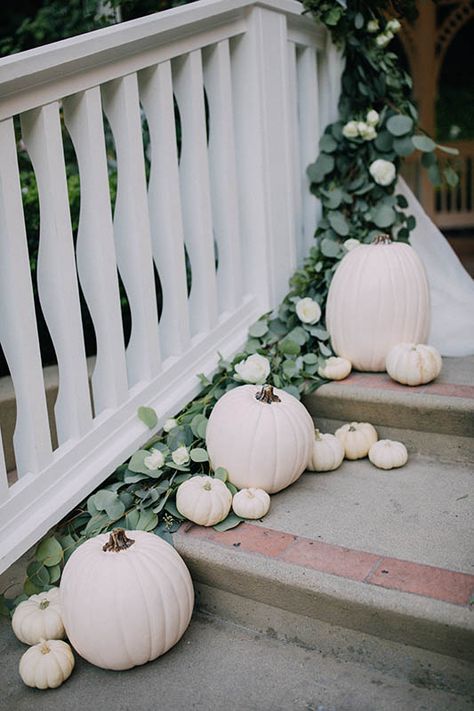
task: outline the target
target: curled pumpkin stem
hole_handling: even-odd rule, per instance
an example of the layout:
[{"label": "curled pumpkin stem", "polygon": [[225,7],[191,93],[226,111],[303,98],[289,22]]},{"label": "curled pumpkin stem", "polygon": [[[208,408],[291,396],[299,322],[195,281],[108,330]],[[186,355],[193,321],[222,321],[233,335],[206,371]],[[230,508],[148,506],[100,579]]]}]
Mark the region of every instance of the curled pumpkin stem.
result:
[{"label": "curled pumpkin stem", "polygon": [[390,235],[385,233],[381,233],[374,238],[372,244],[376,245],[381,244],[391,244],[393,240],[392,239]]},{"label": "curled pumpkin stem", "polygon": [[133,545],[135,541],[127,537],[125,530],[119,528],[113,530],[110,534],[109,540],[105,543],[102,549],[105,552],[111,551],[114,552],[119,552],[128,548]]},{"label": "curled pumpkin stem", "polygon": [[274,392],[272,385],[265,384],[259,392],[255,394],[255,398],[260,401],[268,404],[272,404],[274,402],[281,402],[281,400]]}]

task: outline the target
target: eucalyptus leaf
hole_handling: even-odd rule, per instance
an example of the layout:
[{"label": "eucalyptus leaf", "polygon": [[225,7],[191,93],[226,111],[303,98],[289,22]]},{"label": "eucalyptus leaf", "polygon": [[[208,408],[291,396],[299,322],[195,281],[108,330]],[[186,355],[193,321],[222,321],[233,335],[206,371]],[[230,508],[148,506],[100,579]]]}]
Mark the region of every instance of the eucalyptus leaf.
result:
[{"label": "eucalyptus leaf", "polygon": [[195,462],[204,462],[208,461],[208,454],[205,448],[192,448],[189,453],[191,460]]},{"label": "eucalyptus leaf", "polygon": [[411,136],[406,136],[395,139],[393,142],[393,148],[399,157],[405,157],[409,155],[414,151],[415,147],[412,140]]},{"label": "eucalyptus leaf", "polygon": [[448,146],[437,144],[437,148],[442,151],[448,154],[457,156],[458,154],[459,156],[459,149],[456,148],[451,146]]},{"label": "eucalyptus leaf", "polygon": [[459,180],[459,175],[449,166],[445,168],[443,172],[447,182],[449,186],[454,187],[458,186]]},{"label": "eucalyptus leaf", "polygon": [[319,146],[320,150],[326,153],[331,153],[335,151],[338,145],[336,140],[328,133],[322,135],[319,142]]},{"label": "eucalyptus leaf", "polygon": [[219,479],[225,483],[228,479],[228,471],[223,467],[217,467],[214,473],[215,478]]},{"label": "eucalyptus leaf", "polygon": [[49,576],[49,583],[52,584],[56,583],[60,578],[61,576],[61,567],[59,564],[48,568]]},{"label": "eucalyptus leaf", "polygon": [[231,493],[233,497],[238,491],[237,487],[235,485],[228,481],[225,481],[226,485]]},{"label": "eucalyptus leaf", "polygon": [[42,562],[35,560],[30,563],[27,568],[26,573],[28,578],[35,587],[42,588],[49,584],[50,578],[49,574],[48,569]]},{"label": "eucalyptus leaf", "polygon": [[287,337],[296,343],[300,346],[302,346],[306,343],[308,339],[308,335],[304,329],[300,326],[293,328],[289,333]]},{"label": "eucalyptus leaf", "polygon": [[151,531],[157,526],[158,522],[158,518],[157,514],[150,509],[141,512],[136,526],[136,530]]},{"label": "eucalyptus leaf", "polygon": [[53,536],[42,540],[38,546],[35,553],[36,559],[48,567],[57,566],[63,559],[63,548],[59,541]]},{"label": "eucalyptus leaf", "polygon": [[388,118],[386,126],[389,132],[394,136],[401,136],[405,135],[410,132],[413,128],[413,119],[408,116],[400,114]]},{"label": "eucalyptus leaf", "polygon": [[320,183],[327,174],[331,173],[335,165],[335,161],[333,156],[326,153],[320,153],[315,163],[309,166],[307,170],[307,173],[310,180],[316,183]]},{"label": "eucalyptus leaf", "polygon": [[140,420],[150,429],[152,429],[156,427],[158,423],[158,417],[154,409],[150,407],[140,406],[137,411],[137,414]]},{"label": "eucalyptus leaf", "polygon": [[331,239],[325,238],[321,244],[321,251],[324,256],[333,258],[337,257],[340,252],[340,244]]},{"label": "eucalyptus leaf", "polygon": [[266,334],[269,329],[268,324],[266,320],[260,320],[255,323],[249,328],[249,335],[255,338],[259,338]]},{"label": "eucalyptus leaf", "polygon": [[336,211],[330,211],[328,214],[328,220],[333,230],[339,235],[344,237],[349,234],[350,228],[348,223],[343,213]]},{"label": "eucalyptus leaf", "polygon": [[283,387],[283,390],[293,396],[300,401],[301,395],[299,390],[297,386],[292,385],[288,385]]},{"label": "eucalyptus leaf", "polygon": [[164,507],[167,512],[180,521],[186,520],[186,519],[178,510],[174,501],[170,499],[166,502],[166,503],[165,507]]},{"label": "eucalyptus leaf", "polygon": [[244,519],[231,512],[225,519],[219,523],[213,526],[214,530],[221,532],[229,530],[239,525]]},{"label": "eucalyptus leaf", "polygon": [[427,153],[431,152],[436,148],[436,144],[432,139],[427,136],[423,135],[417,135],[412,137],[412,141],[415,147],[419,150],[423,152],[427,152]]},{"label": "eucalyptus leaf", "polygon": [[286,355],[298,355],[300,352],[300,346],[294,341],[287,337],[281,341],[278,345],[280,352]]},{"label": "eucalyptus leaf", "polygon": [[137,509],[133,509],[135,510],[130,511],[126,514],[125,519],[127,530],[136,530],[140,517],[140,513]]},{"label": "eucalyptus leaf", "polygon": [[319,349],[322,355],[326,357],[328,357],[332,356],[332,353],[330,349],[323,343],[319,343]]},{"label": "eucalyptus leaf", "polygon": [[393,208],[387,206],[381,205],[380,207],[374,208],[372,216],[373,221],[377,226],[381,228],[385,228],[391,226],[395,222],[396,218],[396,214]]}]

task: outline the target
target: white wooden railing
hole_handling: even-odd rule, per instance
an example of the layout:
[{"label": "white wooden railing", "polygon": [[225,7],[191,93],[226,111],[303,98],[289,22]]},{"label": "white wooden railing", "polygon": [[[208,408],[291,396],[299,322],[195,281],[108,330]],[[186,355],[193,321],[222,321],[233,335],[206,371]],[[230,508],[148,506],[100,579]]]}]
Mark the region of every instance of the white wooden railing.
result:
[{"label": "white wooden railing", "polygon": [[[318,213],[318,205],[307,189],[305,167],[316,157],[319,132],[335,116],[341,67],[340,57],[323,30],[301,14],[301,4],[292,0],[202,0],[197,3],[25,52],[0,60],[0,339],[11,373],[18,405],[14,444],[18,480],[9,485],[0,446],[0,571],[7,567],[150,436],[136,415],[138,405],[154,406],[162,421],[175,413],[199,391],[197,372],[212,373],[218,354],[231,355],[244,342],[248,325],[283,298],[290,274],[308,251]],[[37,277],[40,303],[58,357],[59,389],[54,413],[59,445],[53,452],[39,347],[19,177],[14,117],[20,115],[21,133],[35,172],[40,196],[40,240]],[[76,153],[81,186],[80,225],[75,249],[72,234],[61,127],[62,116]],[[79,298],[79,283],[92,316],[97,342],[97,359],[89,389]],[[110,202],[103,113],[111,126],[117,159],[118,187],[113,217]],[[117,267],[128,296],[132,318],[131,338],[125,349],[119,298]],[[151,164],[148,185],[143,148],[141,111],[145,112],[151,143]],[[159,321],[154,286],[154,265],[160,276],[164,308]],[[181,155],[178,161],[173,98],[178,104],[181,123]],[[187,294],[185,246],[192,275],[191,293]],[[207,142],[204,88],[208,103],[209,138]]]}]

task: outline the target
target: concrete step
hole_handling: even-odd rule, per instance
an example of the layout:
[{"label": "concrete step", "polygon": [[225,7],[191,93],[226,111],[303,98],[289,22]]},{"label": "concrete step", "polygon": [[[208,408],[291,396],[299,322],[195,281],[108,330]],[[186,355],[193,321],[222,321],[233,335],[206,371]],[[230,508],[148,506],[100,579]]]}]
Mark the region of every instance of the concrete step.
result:
[{"label": "concrete step", "polygon": [[461,465],[447,467],[435,460],[414,456],[403,469],[384,472],[373,467],[368,461],[344,462],[340,469],[326,474],[306,474],[289,489],[272,497],[272,509],[264,520],[221,533],[186,523],[175,536],[176,548],[185,559],[202,593],[201,607],[240,623],[250,620],[260,629],[272,628],[313,646],[318,641],[322,624],[351,630],[461,658],[474,659],[474,612],[470,607],[474,586],[472,499],[473,471]]},{"label": "concrete step", "polygon": [[396,644],[347,633],[341,636],[332,628],[321,634],[316,646],[310,646],[299,640],[290,640],[273,632],[261,633],[249,627],[226,622],[216,616],[197,613],[180,642],[161,659],[125,672],[110,672],[92,666],[76,655],[76,666],[70,679],[58,689],[40,692],[23,686],[17,672],[19,659],[26,647],[15,639],[6,621],[0,621],[0,648],[2,652],[0,711],[82,711],[87,708],[109,711],[148,711],[162,707],[174,711],[346,711],[447,711],[469,711],[474,701],[474,686],[472,671],[467,663]]},{"label": "concrete step", "polygon": [[385,373],[353,373],[343,381],[327,383],[303,401],[322,431],[333,432],[344,422],[357,421],[368,421],[375,425],[381,437],[403,441],[411,452],[435,457],[446,462],[474,462],[474,356],[463,358],[443,358],[443,369],[436,381],[425,386],[413,387],[404,386],[395,382]]}]

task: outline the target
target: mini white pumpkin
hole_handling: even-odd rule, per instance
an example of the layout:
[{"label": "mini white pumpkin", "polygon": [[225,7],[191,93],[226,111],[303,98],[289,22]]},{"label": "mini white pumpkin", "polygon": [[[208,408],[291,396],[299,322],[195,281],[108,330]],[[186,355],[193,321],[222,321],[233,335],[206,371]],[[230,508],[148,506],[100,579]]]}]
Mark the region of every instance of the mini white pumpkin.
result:
[{"label": "mini white pumpkin", "polygon": [[437,377],[441,371],[442,367],[442,359],[438,351],[433,347],[428,345],[409,343],[400,343],[392,348],[389,352],[386,359],[386,369],[391,378],[402,384],[413,386],[429,383]]},{"label": "mini white pumpkin", "polygon": [[318,372],[321,377],[331,380],[341,380],[345,378],[350,374],[352,367],[351,363],[348,359],[340,357],[333,357],[328,357],[323,366],[318,367]]},{"label": "mini white pumpkin", "polygon": [[69,678],[76,663],[71,648],[66,642],[59,640],[43,640],[31,647],[22,655],[19,665],[19,672],[23,681],[27,686],[40,689],[56,688]]},{"label": "mini white pumpkin", "polygon": [[372,244],[363,244],[347,253],[340,262],[330,285],[326,309],[326,322],[334,352],[338,355],[350,359],[353,368],[363,371],[384,371],[386,357],[390,349],[398,343],[411,341],[424,342],[428,338],[430,323],[430,292],[423,264],[413,248],[404,243],[391,241],[389,235],[379,235]]},{"label": "mini white pumpkin", "polygon": [[69,640],[77,652],[89,662],[105,669],[122,670],[146,663],[162,655],[178,642],[190,622],[194,599],[193,585],[186,565],[174,548],[156,535],[142,531],[126,531],[117,528],[110,534],[101,534],[88,540],[78,547],[65,565],[60,586],[63,621]]},{"label": "mini white pumpkin", "polygon": [[270,497],[268,493],[261,489],[255,488],[245,488],[235,494],[232,501],[232,506],[233,510],[236,515],[246,519],[259,519],[266,515],[270,507]]},{"label": "mini white pumpkin", "polygon": [[322,434],[317,428],[315,432],[312,452],[308,464],[308,470],[321,472],[334,470],[338,468],[344,459],[345,453],[343,445],[335,435],[329,434]]},{"label": "mini white pumpkin", "polygon": [[387,470],[404,466],[408,459],[408,455],[407,450],[404,444],[400,442],[384,439],[386,440],[380,440],[372,445],[368,453],[369,459],[376,467]]},{"label": "mini white pumpkin", "polygon": [[336,431],[335,435],[341,443],[344,448],[346,458],[350,460],[354,460],[366,457],[371,446],[377,441],[378,437],[376,430],[370,423],[362,423],[352,422],[344,425]]},{"label": "mini white pumpkin", "polygon": [[59,588],[55,587],[46,592],[31,595],[28,600],[19,603],[13,615],[12,622],[12,628],[17,638],[22,642],[29,645],[37,644],[42,639],[64,639],[65,633],[61,614]]},{"label": "mini white pumpkin", "polygon": [[311,417],[301,402],[287,392],[268,385],[244,385],[231,390],[219,399],[212,412],[207,426],[206,443],[212,468],[223,467],[229,472],[229,480],[239,488],[261,488],[271,494],[281,490],[296,481],[306,468],[313,442],[314,425]]},{"label": "mini white pumpkin", "polygon": [[226,518],[230,510],[232,502],[232,494],[222,480],[208,476],[195,476],[181,484],[177,491],[176,504],[178,511],[189,520],[199,525],[206,526],[213,526]]}]

